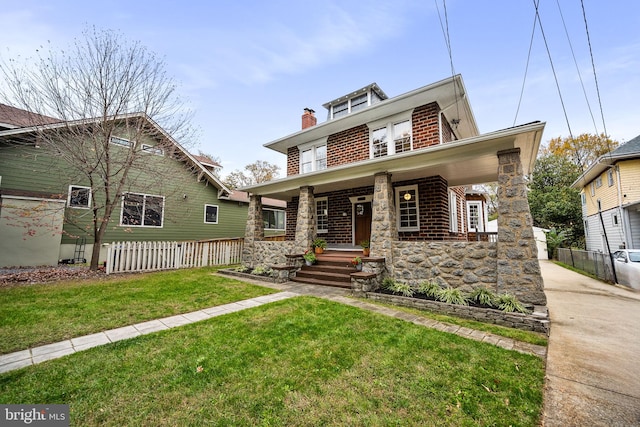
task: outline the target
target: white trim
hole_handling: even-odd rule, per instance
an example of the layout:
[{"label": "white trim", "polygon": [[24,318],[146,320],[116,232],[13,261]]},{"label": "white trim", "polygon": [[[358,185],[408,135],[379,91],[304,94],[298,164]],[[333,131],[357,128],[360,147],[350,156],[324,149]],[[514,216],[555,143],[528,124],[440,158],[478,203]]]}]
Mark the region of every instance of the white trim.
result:
[{"label": "white trim", "polygon": [[[472,200],[466,201],[467,219],[467,227],[469,232],[484,232],[484,212],[483,205],[482,201]],[[470,206],[477,206],[478,216],[477,220],[478,224],[478,228],[472,228],[471,221]]]},{"label": "white trim", "polygon": [[[123,194],[121,198],[121,202],[120,219],[119,226],[125,227],[148,228],[164,228],[165,196],[141,193],[129,192]],[[140,225],[130,224],[123,224],[124,208],[125,197],[128,195],[134,195],[143,196],[142,222]],[[147,197],[161,198],[162,200],[161,224],[160,226],[148,225],[144,225],[144,215]]]},{"label": "white trim", "polygon": [[[420,230],[420,216],[419,201],[418,184],[396,187],[395,188],[396,215],[397,223],[397,227],[398,231],[407,232]],[[414,189],[415,193],[415,201],[412,203],[415,203],[416,215],[416,226],[403,227],[401,226],[400,203],[400,191],[409,191]]]},{"label": "white trim", "polygon": [[[329,222],[328,221],[328,208],[329,206],[328,201],[328,197],[324,196],[326,197],[318,197],[314,199],[314,214],[316,217],[316,233],[319,234],[324,234],[328,233]],[[318,229],[317,225],[318,223],[318,205],[317,207],[318,202],[326,202],[327,206],[327,229]]]},{"label": "white trim", "polygon": [[161,148],[154,145],[148,144],[143,143],[141,146],[141,151],[147,153],[159,156],[164,156],[165,154],[164,149]]},{"label": "white trim", "polygon": [[[309,143],[302,144],[298,146],[299,154],[299,174],[304,174],[312,172],[319,171],[327,169],[328,165],[326,163],[328,159],[328,149],[327,144],[328,136]],[[321,169],[317,169],[317,149],[324,146],[326,153],[325,160],[325,168]],[[311,170],[304,172],[303,169],[303,152],[311,150]]]},{"label": "white trim", "polygon": [[453,190],[449,189],[449,216],[450,224],[449,231],[453,233],[458,233],[458,213],[457,206],[458,208],[457,198],[457,194]]},{"label": "white trim", "polygon": [[61,203],[66,205],[67,201],[63,199],[57,199],[42,197],[19,196],[13,195],[2,194],[1,196],[0,194],[0,199],[9,199],[22,200],[37,201],[56,202]]},{"label": "white trim", "polygon": [[[204,204],[204,223],[207,224],[218,224],[219,222],[219,206],[217,205],[208,204]],[[215,222],[211,222],[207,221],[207,207],[215,207],[216,209],[216,220]]]},{"label": "white trim", "polygon": [[117,146],[129,148],[134,147],[134,142],[128,139],[120,137],[115,136],[111,136],[109,142],[109,143]]},{"label": "white trim", "polygon": [[[91,207],[91,199],[92,191],[91,187],[84,186],[78,185],[69,185],[67,197],[67,205],[69,208],[76,209],[90,209]],[[85,189],[89,190],[89,193],[86,206],[72,206],[71,203],[71,194],[72,188]]]}]

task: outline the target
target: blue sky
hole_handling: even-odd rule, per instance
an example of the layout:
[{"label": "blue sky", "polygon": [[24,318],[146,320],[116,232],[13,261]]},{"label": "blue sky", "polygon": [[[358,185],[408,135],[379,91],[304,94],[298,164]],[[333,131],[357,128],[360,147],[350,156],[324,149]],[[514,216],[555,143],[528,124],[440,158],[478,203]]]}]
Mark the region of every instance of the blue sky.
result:
[{"label": "blue sky", "polygon": [[[61,48],[71,45],[87,26],[117,30],[130,39],[137,40],[164,58],[169,72],[180,84],[179,90],[195,111],[194,124],[201,132],[196,148],[221,158],[224,175],[259,159],[280,165],[285,176],[285,157],[261,145],[300,130],[300,117],[305,107],[313,108],[321,122],[327,118],[322,104],[375,81],[390,98],[450,76],[451,68],[436,4],[444,20],[443,2],[416,0],[372,1],[329,0],[313,2],[283,0],[265,1],[135,1],[106,0],[102,2],[21,0],[4,2],[0,11],[0,56],[30,55],[48,41]],[[484,133],[513,126],[521,90],[535,13],[532,0],[447,0],[446,6],[455,72],[462,74],[479,129]],[[640,2],[633,0],[584,0],[607,132],[621,143],[640,134],[637,101],[640,77]],[[603,132],[603,126],[594,81],[580,0],[540,0],[540,14],[573,134]],[[541,33],[537,27],[524,92],[516,124],[538,120],[547,122],[543,142],[558,136],[570,135]],[[559,2],[595,120],[594,128],[558,8]]]}]

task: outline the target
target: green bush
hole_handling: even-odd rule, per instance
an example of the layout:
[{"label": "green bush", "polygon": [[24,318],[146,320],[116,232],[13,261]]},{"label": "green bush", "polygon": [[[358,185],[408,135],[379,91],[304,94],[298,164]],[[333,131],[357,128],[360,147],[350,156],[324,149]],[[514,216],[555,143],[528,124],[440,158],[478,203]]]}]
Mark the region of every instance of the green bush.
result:
[{"label": "green bush", "polygon": [[448,287],[441,290],[440,291],[437,296],[437,300],[447,303],[451,304],[464,305],[468,305],[467,297],[459,290],[460,289]]},{"label": "green bush", "polygon": [[528,313],[528,310],[524,306],[515,296],[505,293],[497,297],[497,305],[500,310],[507,312],[511,312]]},{"label": "green bush", "polygon": [[436,298],[442,289],[437,283],[430,281],[426,281],[419,284],[417,290],[418,292],[427,296],[431,298]]},{"label": "green bush", "polygon": [[477,304],[489,307],[496,307],[496,299],[497,299],[496,295],[489,290],[485,288],[477,288],[471,292],[468,296],[469,300],[474,302]]},{"label": "green bush", "polygon": [[410,285],[406,283],[400,282],[395,282],[392,290],[397,293],[401,294],[403,296],[408,297],[412,297],[414,293],[414,291]]}]

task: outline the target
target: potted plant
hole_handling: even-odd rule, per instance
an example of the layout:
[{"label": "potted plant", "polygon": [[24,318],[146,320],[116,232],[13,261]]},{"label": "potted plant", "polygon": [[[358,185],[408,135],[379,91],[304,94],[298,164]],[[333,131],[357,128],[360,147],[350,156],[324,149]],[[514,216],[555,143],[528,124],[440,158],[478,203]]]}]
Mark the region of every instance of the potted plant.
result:
[{"label": "potted plant", "polygon": [[327,245],[326,241],[321,238],[317,238],[313,241],[312,245],[316,254],[322,254]]},{"label": "potted plant", "polygon": [[363,249],[363,256],[369,256],[370,252],[370,241],[368,240],[364,240],[359,243],[359,244]]},{"label": "potted plant", "polygon": [[355,267],[357,271],[361,271],[362,269],[362,261],[360,257],[356,257],[351,260],[351,264]]},{"label": "potted plant", "polygon": [[314,264],[317,260],[317,259],[313,251],[309,250],[306,250],[303,256],[304,259],[307,266],[310,266]]}]

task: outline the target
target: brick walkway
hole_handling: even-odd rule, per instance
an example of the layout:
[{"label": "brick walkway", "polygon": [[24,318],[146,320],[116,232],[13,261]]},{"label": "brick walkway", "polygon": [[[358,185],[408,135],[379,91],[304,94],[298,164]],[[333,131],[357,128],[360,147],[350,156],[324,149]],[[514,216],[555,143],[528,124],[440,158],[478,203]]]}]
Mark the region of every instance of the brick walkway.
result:
[{"label": "brick walkway", "polygon": [[454,334],[477,341],[486,342],[507,349],[538,356],[542,358],[546,358],[546,347],[521,342],[489,333],[455,325],[440,322],[407,313],[403,311],[370,303],[349,297],[349,290],[322,286],[307,285],[290,282],[283,284],[267,284],[255,280],[256,285],[268,286],[281,290],[281,292],[160,319],[153,320],[89,335],[11,353],[0,356],[0,373],[17,369],[54,359],[90,348],[192,323],[229,313],[301,295],[309,295],[322,298],[404,320],[425,327]]}]

